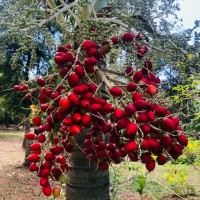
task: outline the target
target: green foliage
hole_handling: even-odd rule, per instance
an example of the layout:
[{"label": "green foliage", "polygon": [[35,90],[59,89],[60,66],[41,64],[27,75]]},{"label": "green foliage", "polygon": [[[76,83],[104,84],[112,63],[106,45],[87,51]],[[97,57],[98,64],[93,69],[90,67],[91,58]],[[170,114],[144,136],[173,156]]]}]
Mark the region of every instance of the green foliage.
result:
[{"label": "green foliage", "polygon": [[175,163],[183,164],[187,164],[200,165],[200,140],[195,140],[191,138],[190,137],[188,145],[184,150],[184,151],[183,155],[180,156]]}]

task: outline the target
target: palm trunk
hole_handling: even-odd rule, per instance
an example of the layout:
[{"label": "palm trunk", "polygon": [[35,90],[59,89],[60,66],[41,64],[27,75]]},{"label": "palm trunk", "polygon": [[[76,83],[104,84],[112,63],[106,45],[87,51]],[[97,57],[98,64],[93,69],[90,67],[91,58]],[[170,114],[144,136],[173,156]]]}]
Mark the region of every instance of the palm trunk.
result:
[{"label": "palm trunk", "polygon": [[[97,169],[95,163],[94,165],[93,161],[89,162],[82,153],[80,149],[76,148],[74,152],[72,154],[71,152],[69,163],[70,165],[70,169],[68,173],[69,179],[66,190],[66,199],[69,200],[108,200],[110,199],[109,192],[109,172],[108,170],[104,171],[101,171]],[[84,137],[82,134],[76,138],[77,143],[81,148],[81,144],[83,144]]]}]

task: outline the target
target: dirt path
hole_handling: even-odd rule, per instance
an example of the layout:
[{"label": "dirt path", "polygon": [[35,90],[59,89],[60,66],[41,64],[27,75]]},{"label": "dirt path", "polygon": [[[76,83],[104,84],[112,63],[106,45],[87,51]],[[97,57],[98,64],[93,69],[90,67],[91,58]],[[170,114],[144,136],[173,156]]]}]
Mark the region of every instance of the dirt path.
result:
[{"label": "dirt path", "polygon": [[24,155],[24,150],[20,147],[23,139],[23,132],[19,132],[15,135],[16,132],[7,132],[0,130],[0,200],[44,200],[49,198],[44,197],[41,193],[40,187],[38,183],[38,178],[33,174],[29,172],[27,168],[23,167]]}]

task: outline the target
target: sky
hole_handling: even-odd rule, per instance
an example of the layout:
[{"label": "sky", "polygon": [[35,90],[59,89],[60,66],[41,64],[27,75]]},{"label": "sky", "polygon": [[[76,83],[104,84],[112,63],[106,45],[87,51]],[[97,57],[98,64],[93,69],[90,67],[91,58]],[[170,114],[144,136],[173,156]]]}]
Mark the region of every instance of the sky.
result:
[{"label": "sky", "polygon": [[200,20],[200,0],[179,0],[180,8],[181,10],[177,13],[179,17],[183,19],[182,25],[183,23],[184,28],[190,28],[194,27],[194,21],[196,20]]}]

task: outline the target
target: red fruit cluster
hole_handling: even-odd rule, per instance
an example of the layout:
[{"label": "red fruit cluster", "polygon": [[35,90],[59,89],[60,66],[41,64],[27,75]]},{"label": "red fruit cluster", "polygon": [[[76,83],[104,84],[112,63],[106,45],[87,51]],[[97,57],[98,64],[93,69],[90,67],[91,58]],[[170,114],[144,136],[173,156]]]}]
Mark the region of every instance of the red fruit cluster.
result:
[{"label": "red fruit cluster", "polygon": [[[108,85],[110,97],[109,101],[99,96],[101,87],[95,83],[95,69],[99,70],[97,65],[99,61],[103,61],[107,54],[110,52],[111,48],[122,44],[128,46],[134,43],[137,56],[138,59],[143,59],[143,56],[149,52],[147,46],[141,47],[138,41],[143,39],[138,35],[135,37],[132,33],[128,32],[119,37],[111,37],[109,41],[105,40],[98,44],[90,40],[86,40],[80,45],[79,52],[83,57],[82,61],[78,60],[79,56],[72,51],[71,45],[59,46],[55,59],[59,76],[49,75],[43,78],[37,77],[35,81],[38,86],[36,89],[29,89],[28,83],[23,82],[18,85],[14,86],[14,90],[21,92],[26,92],[30,97],[34,94],[38,101],[38,105],[36,110],[32,115],[32,122],[36,128],[38,135],[31,133],[27,133],[26,137],[34,142],[30,147],[32,152],[28,159],[31,163],[30,168],[31,171],[36,171],[40,179],[40,183],[43,193],[48,196],[52,194],[53,191],[49,183],[49,178],[52,177],[56,181],[68,171],[67,154],[73,152],[76,141],[77,135],[84,134],[85,138],[82,150],[87,159],[94,161],[100,170],[107,170],[111,163],[119,164],[126,157],[135,162],[139,160],[144,163],[148,171],[152,171],[156,167],[156,162],[160,165],[166,164],[169,155],[176,160],[181,154],[188,141],[179,124],[179,119],[173,116],[168,109],[161,105],[155,103],[157,87],[161,80],[153,73],[153,64],[151,60],[145,58],[144,63],[140,70],[136,70],[130,66],[126,67],[124,71],[123,81],[127,80],[126,85],[118,86]],[[51,145],[46,145],[49,141],[47,137],[51,139]],[[157,156],[156,161],[153,158],[153,154]]]}]

